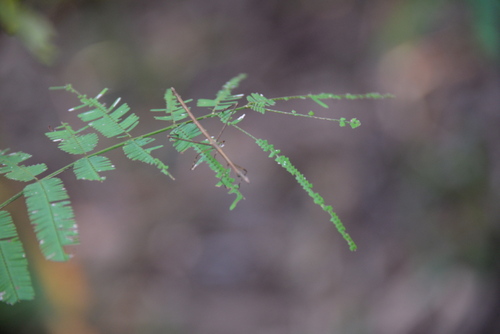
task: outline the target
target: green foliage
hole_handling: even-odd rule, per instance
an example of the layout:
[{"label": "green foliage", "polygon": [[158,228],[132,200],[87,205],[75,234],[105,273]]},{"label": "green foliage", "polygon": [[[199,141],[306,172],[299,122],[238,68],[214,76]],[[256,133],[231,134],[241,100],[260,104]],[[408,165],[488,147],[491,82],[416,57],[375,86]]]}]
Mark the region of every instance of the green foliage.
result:
[{"label": "green foliage", "polygon": [[269,157],[274,159],[278,165],[282,167],[293,176],[294,176],[297,182],[313,200],[313,202],[321,207],[324,211],[330,215],[330,220],[335,226],[338,231],[347,242],[351,251],[355,251],[358,248],[350,236],[346,231],[345,227],[333,210],[332,206],[326,205],[324,199],[320,194],[315,192],[312,190],[313,186],[299,170],[290,162],[289,158],[281,154],[280,156],[281,150],[275,149],[273,145],[269,144],[267,140],[258,139],[251,135],[247,131],[242,131],[255,140],[256,144],[264,151],[269,152]]},{"label": "green foliage", "polygon": [[[297,182],[318,206],[329,215],[331,221],[352,250],[356,250],[355,244],[331,206],[325,204],[322,196],[313,190],[313,186],[288,158],[263,139],[258,139],[238,125],[246,115],[239,112],[246,109],[264,114],[268,112],[338,122],[340,126],[350,125],[354,129],[361,124],[356,118],[349,120],[315,116],[315,112],[302,113],[270,109],[278,102],[296,99],[309,99],[323,108],[329,108],[325,101],[338,99],[385,98],[390,96],[373,93],[362,95],[345,95],[323,94],[267,98],[257,92],[246,96],[246,104],[239,106],[245,95],[232,92],[244,78],[243,74],[228,81],[216,95],[215,99],[198,99],[196,105],[210,110],[205,114],[196,118],[187,106],[192,100],[184,101],[173,88],[167,89],[164,96],[165,108],[151,110],[156,113],[161,112],[162,116],[155,116],[156,120],[168,122],[166,126],[145,134],[134,135],[133,131],[139,123],[139,117],[130,111],[129,106],[118,99],[109,107],[99,101],[106,89],[92,99],[78,92],[70,85],[52,88],[66,91],[76,95],[81,105],[71,108],[70,112],[79,111],[78,117],[84,124],[74,130],[74,125],[63,123],[45,135],[57,144],[60,150],[76,157],[75,161],[48,175],[40,177],[47,169],[46,164],[25,165],[21,164],[32,156],[22,152],[9,153],[5,150],[0,151],[0,173],[9,179],[29,183],[23,190],[0,205],[0,209],[24,195],[30,220],[45,258],[54,261],[66,261],[71,257],[65,250],[65,246],[78,244],[77,227],[69,198],[61,180],[55,176],[71,168],[77,180],[104,181],[105,177],[100,174],[116,169],[105,153],[121,148],[125,156],[133,161],[139,161],[155,167],[174,180],[167,164],[151,154],[164,145],[149,146],[156,140],[153,136],[167,132],[169,141],[178,152],[184,152],[191,149],[196,152],[197,160],[193,168],[203,163],[212,170],[217,180],[216,186],[226,188],[228,193],[236,196],[230,207],[232,211],[244,197],[240,190],[240,182],[250,182],[245,169],[234,163],[224,150],[219,138],[211,135],[202,124],[205,119],[213,118],[220,121],[222,130],[231,126],[252,138],[258,146],[294,177]],[[0,210],[0,298],[8,303],[32,299],[34,295],[22,246],[9,214]],[[111,145],[96,152],[100,136],[116,141]]]},{"label": "green foliage", "polygon": [[27,266],[27,262],[22,245],[19,239],[11,217],[6,211],[0,211],[0,300],[9,304],[13,304],[20,300],[29,300],[34,298],[34,292]]},{"label": "green foliage", "polygon": [[71,257],[65,253],[63,246],[68,245],[73,245],[78,243],[78,235],[72,207],[70,206],[69,197],[60,179],[53,177],[54,178],[43,179],[31,184],[27,185],[24,190],[29,217],[34,227],[42,251],[46,259],[57,261],[65,261]]},{"label": "green foliage", "polygon": [[232,90],[236,88],[242,80],[246,78],[246,74],[241,74],[236,77],[228,81],[217,94],[215,99],[212,100],[208,99],[198,99],[197,104],[198,107],[208,107],[213,108],[213,112],[223,110],[228,108],[235,104],[237,100],[241,99],[243,96],[242,94],[232,95]]},{"label": "green foliage", "polygon": [[275,101],[273,100],[268,99],[261,94],[255,93],[250,94],[252,95],[247,96],[247,99],[249,103],[248,105],[251,109],[261,113],[265,113],[266,109],[266,107],[275,105]]}]

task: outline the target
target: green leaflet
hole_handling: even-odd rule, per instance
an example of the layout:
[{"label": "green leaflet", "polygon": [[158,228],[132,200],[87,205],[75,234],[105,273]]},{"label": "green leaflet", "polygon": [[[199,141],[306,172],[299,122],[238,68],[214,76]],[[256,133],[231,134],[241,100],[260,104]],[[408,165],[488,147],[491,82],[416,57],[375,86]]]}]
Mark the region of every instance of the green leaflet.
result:
[{"label": "green leaflet", "polygon": [[109,159],[104,156],[96,155],[94,156],[84,157],[76,161],[74,165],[74,172],[77,179],[82,180],[89,180],[104,181],[106,178],[99,175],[100,172],[114,170],[115,168]]},{"label": "green leaflet", "polygon": [[139,119],[137,115],[133,114],[128,115],[125,119],[121,119],[130,109],[127,104],[123,104],[113,111],[112,110],[119,100],[116,101],[110,109],[106,109],[103,105],[99,103],[95,99],[95,109],[79,114],[78,116],[82,121],[86,122],[104,136],[109,138],[128,133],[139,124]]},{"label": "green leaflet", "polygon": [[149,148],[142,147],[156,140],[153,138],[139,138],[128,141],[126,145],[123,146],[123,150],[125,154],[129,159],[141,161],[148,164],[156,166],[163,173],[173,179],[175,178],[168,172],[168,166],[164,164],[160,159],[154,158],[151,154],[152,151],[163,147],[163,145],[160,145]]},{"label": "green leaflet", "polygon": [[251,95],[247,96],[247,101],[249,102],[248,107],[254,110],[263,114],[265,113],[267,105],[268,106],[270,106],[275,105],[275,101],[270,99],[268,99],[261,94],[257,93],[252,93]]},{"label": "green leaflet", "polygon": [[37,164],[29,166],[19,165],[19,163],[29,159],[32,155],[22,152],[16,152],[7,154],[8,149],[0,151],[0,173],[5,174],[6,177],[13,180],[22,181],[30,181],[36,179],[36,176],[44,172],[47,168],[45,164]]},{"label": "green leaflet", "polygon": [[21,300],[32,300],[34,297],[34,292],[28,270],[27,262],[23,248],[18,236],[10,215],[5,211],[0,211],[0,300],[9,304],[13,304]]},{"label": "green leaflet", "polygon": [[54,261],[64,261],[68,260],[70,256],[65,251],[63,246],[78,244],[78,234],[73,212],[69,202],[67,193],[63,186],[62,181],[57,178],[50,178],[27,185],[24,189],[29,218],[34,227],[36,235],[45,258]]},{"label": "green leaflet", "polygon": [[59,142],[58,148],[67,153],[76,155],[85,154],[92,151],[96,146],[98,142],[98,136],[94,133],[90,133],[81,135],[74,131],[70,125],[66,123],[62,123],[62,125],[56,128],[55,131],[47,132],[46,135],[48,138],[55,142]]},{"label": "green leaflet", "polygon": [[[166,109],[151,109],[152,112],[165,112],[167,116],[155,116],[155,119],[165,121],[171,121],[174,123],[178,122],[188,117],[188,116],[184,109],[180,105],[170,88],[165,91],[164,99],[166,103]],[[186,100],[185,103],[188,103],[193,100]]]},{"label": "green leaflet", "polygon": [[242,80],[246,78],[246,74],[240,74],[227,82],[217,94],[215,99],[198,99],[197,104],[198,107],[208,107],[213,109],[213,112],[224,110],[233,106],[237,104],[236,101],[242,98],[243,94],[232,95],[232,90],[237,87]]},{"label": "green leaflet", "polygon": [[194,123],[185,123],[180,125],[173,129],[170,133],[170,137],[173,142],[173,145],[176,150],[181,153],[194,146],[192,140],[201,134],[201,132]]}]

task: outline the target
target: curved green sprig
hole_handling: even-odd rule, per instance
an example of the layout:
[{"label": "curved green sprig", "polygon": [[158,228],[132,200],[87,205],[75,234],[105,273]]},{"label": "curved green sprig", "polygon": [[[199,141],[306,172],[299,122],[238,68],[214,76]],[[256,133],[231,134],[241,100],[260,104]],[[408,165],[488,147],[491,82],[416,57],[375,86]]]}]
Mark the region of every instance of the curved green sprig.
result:
[{"label": "curved green sprig", "polygon": [[310,111],[306,114],[298,113],[294,110],[287,112],[268,108],[269,106],[273,106],[278,101],[286,101],[299,99],[302,100],[310,99],[324,108],[329,108],[329,106],[321,100],[340,100],[345,99],[349,100],[368,99],[378,99],[395,98],[392,94],[369,93],[365,94],[342,94],[342,95],[326,93],[291,96],[272,98],[267,98],[258,93],[251,93],[247,98],[248,104],[237,108],[234,110],[240,110],[248,108],[263,114],[268,111],[269,112],[277,113],[287,115],[310,118],[320,120],[333,121],[338,122],[341,127],[343,127],[348,124],[354,129],[360,126],[361,122],[355,118],[348,120],[343,117],[339,119],[315,116],[314,112]]},{"label": "curved green sprig", "polygon": [[286,170],[289,173],[294,176],[297,182],[313,200],[315,204],[321,207],[323,211],[324,211],[330,215],[330,220],[335,226],[338,231],[348,244],[351,251],[355,251],[357,247],[350,235],[346,231],[345,227],[337,215],[333,210],[332,206],[326,205],[323,197],[318,193],[313,190],[313,185],[306,178],[290,161],[288,157],[281,155],[281,151],[277,149],[276,150],[272,144],[269,144],[267,140],[257,138],[241,128],[237,126],[234,126],[239,130],[255,140],[255,143],[265,152],[269,152],[269,157],[274,159],[276,163]]},{"label": "curved green sprig", "polygon": [[341,100],[345,99],[349,100],[370,99],[379,99],[394,98],[394,95],[390,94],[385,94],[375,93],[371,93],[359,94],[349,94],[351,93],[343,94],[337,94],[325,93],[315,94],[301,95],[289,96],[273,98],[272,101],[287,101],[295,99],[300,99],[302,100],[311,99],[323,107],[328,109],[328,105],[320,100]]}]

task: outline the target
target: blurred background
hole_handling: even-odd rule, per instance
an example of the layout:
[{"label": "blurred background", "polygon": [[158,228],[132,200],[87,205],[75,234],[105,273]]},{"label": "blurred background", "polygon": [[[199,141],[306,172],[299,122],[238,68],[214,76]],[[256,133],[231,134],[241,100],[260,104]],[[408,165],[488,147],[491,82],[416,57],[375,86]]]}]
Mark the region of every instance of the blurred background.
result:
[{"label": "blurred background", "polygon": [[[107,86],[109,102],[121,96],[143,120],[136,133],[165,126],[154,121],[149,109],[162,108],[164,89],[174,86],[186,98],[212,98],[224,83],[241,72],[249,75],[236,92],[259,92],[268,97],[314,93],[393,93],[395,100],[332,101],[328,110],[308,102],[282,104],[282,110],[316,111],[318,116],[358,118],[363,126],[354,130],[329,122],[248,112],[242,127],[279,148],[302,171],[337,212],[359,247],[351,253],[327,217],[289,176],[247,138],[231,130],[223,132],[228,153],[247,170],[251,183],[241,185],[246,199],[229,212],[233,196],[214,186],[217,181],[205,165],[190,171],[195,153],[178,155],[169,148],[155,152],[171,169],[177,181],[172,181],[153,167],[128,161],[119,151],[109,154],[118,171],[108,174],[105,183],[77,182],[71,173],[62,176],[73,202],[82,244],[69,250],[76,257],[68,263],[51,263],[41,258],[21,200],[6,208],[13,214],[24,241],[37,291],[36,301],[0,307],[0,333],[33,333],[312,334],[433,334],[500,333],[500,206],[500,130],[500,3],[494,0],[210,0],[167,1],[153,0],[0,0],[0,147],[33,154],[28,163],[46,162],[52,171],[72,161],[44,136],[49,126],[76,119],[66,111],[79,103],[72,95],[47,88],[72,83],[76,89],[93,97]],[[20,190],[20,185],[0,180],[0,203]]]}]

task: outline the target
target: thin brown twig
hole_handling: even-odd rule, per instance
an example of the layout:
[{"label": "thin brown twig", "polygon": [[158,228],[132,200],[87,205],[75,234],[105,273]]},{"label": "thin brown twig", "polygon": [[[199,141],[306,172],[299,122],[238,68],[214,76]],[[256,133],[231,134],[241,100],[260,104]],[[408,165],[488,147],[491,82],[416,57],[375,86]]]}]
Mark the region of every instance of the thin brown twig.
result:
[{"label": "thin brown twig", "polygon": [[249,183],[250,181],[248,177],[241,172],[225,153],[215,140],[213,139],[205,129],[194,116],[174,88],[170,88],[185,111],[186,111],[193,122],[207,139],[212,147],[219,153],[238,176],[242,178],[245,182]]}]

